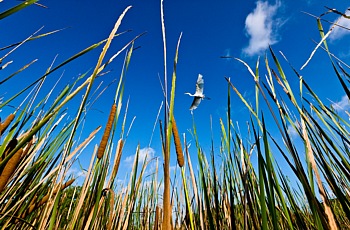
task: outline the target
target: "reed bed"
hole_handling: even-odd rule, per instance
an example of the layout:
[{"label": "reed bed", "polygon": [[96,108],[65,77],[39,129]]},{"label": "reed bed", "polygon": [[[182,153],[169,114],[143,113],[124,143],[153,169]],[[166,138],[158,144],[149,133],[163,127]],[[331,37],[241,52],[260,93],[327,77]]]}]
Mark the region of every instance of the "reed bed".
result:
[{"label": "reed bed", "polygon": [[[48,71],[13,96],[1,101],[0,109],[10,106],[12,101],[25,96],[21,104],[8,114],[0,114],[7,118],[0,123],[1,142],[0,151],[0,229],[192,229],[350,229],[350,215],[349,114],[342,114],[320,99],[312,88],[283,55],[276,55],[271,47],[262,67],[258,59],[254,70],[244,61],[237,59],[251,76],[255,86],[255,105],[251,104],[240,92],[231,80],[227,77],[227,117],[220,119],[221,132],[216,135],[221,137],[218,153],[213,139],[211,149],[201,148],[194,115],[191,137],[195,143],[194,149],[189,147],[186,135],[181,136],[176,124],[174,107],[178,60],[181,56],[180,36],[174,60],[174,69],[169,85],[167,77],[167,64],[164,62],[164,97],[165,102],[164,119],[160,121],[160,134],[164,159],[147,159],[139,165],[140,145],[136,149],[132,170],[126,179],[130,181],[123,185],[116,181],[122,155],[127,154],[123,149],[127,142],[124,134],[127,112],[126,106],[124,119],[120,122],[119,117],[123,110],[123,93],[125,78],[133,52],[134,43],[140,36],[125,44],[121,50],[105,61],[105,56],[111,42],[124,34],[116,32],[131,7],[127,7],[120,16],[108,38],[87,48],[54,67],[50,67]],[[121,53],[125,53],[124,63],[114,97],[111,101],[111,110],[106,124],[100,124],[93,130],[84,130],[84,141],[80,141],[77,130],[83,127],[82,115],[91,99],[91,88],[95,79],[115,58],[120,58]],[[53,97],[50,93],[43,101],[36,98],[45,78],[66,64],[103,46],[101,54],[91,75],[85,74],[63,89],[49,105],[47,99]],[[346,97],[350,99],[349,74],[330,51],[324,38],[322,22],[317,18],[321,41],[319,45],[329,57],[334,73],[334,81],[339,81]],[[81,183],[76,182],[76,175],[69,170],[82,152],[96,136],[103,125],[105,131],[91,153],[90,163]],[[231,99],[237,95],[250,114],[244,137],[231,119]],[[36,2],[35,0],[28,0],[0,14],[0,20]],[[85,89],[84,97],[77,111],[65,106]],[[179,176],[170,174],[170,155],[177,154]],[[164,47],[164,61],[167,57],[164,14],[163,10],[161,15]],[[11,81],[19,72],[27,71],[27,65],[1,80],[1,84]],[[294,175],[286,175],[276,156],[282,157]],[[49,33],[33,36],[19,44],[24,45],[30,40],[35,40],[53,33]],[[156,171],[150,175],[145,174],[147,167],[154,162]],[[290,81],[300,81],[300,86],[297,90],[290,86]],[[193,167],[194,155],[198,162],[198,171]],[[79,114],[72,119],[67,119],[67,113]],[[263,71],[267,73],[265,79],[261,79],[258,73]],[[297,146],[294,138],[300,138],[302,145]],[[291,183],[288,176],[293,176],[297,182]],[[271,132],[271,127],[277,127],[278,132]],[[253,157],[257,159],[255,166],[252,162]],[[10,44],[3,50],[12,49]],[[297,137],[291,134],[291,128]],[[159,161],[163,167],[159,170]]]}]

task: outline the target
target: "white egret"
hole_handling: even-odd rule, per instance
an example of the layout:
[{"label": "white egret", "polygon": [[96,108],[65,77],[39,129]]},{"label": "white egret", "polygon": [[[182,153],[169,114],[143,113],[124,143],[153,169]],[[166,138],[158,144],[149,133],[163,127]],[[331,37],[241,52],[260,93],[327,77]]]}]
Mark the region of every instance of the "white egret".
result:
[{"label": "white egret", "polygon": [[188,92],[184,94],[187,94],[193,97],[194,97],[193,101],[190,107],[190,109],[191,111],[197,108],[201,101],[201,100],[205,98],[205,95],[203,94],[204,88],[204,82],[203,77],[200,73],[198,76],[198,78],[196,84],[196,89],[195,94],[188,93]]}]

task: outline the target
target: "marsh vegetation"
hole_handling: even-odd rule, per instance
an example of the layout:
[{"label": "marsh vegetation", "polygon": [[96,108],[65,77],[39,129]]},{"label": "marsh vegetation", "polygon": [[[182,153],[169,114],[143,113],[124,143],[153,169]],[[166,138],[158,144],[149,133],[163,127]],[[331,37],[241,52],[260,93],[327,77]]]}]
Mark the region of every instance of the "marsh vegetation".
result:
[{"label": "marsh vegetation", "polygon": [[[275,53],[273,49],[252,68],[242,60],[237,60],[249,73],[255,84],[255,104],[249,102],[232,82],[227,78],[227,103],[227,116],[220,119],[221,132],[212,134],[220,137],[220,151],[216,152],[214,146],[210,149],[203,149],[199,143],[195,119],[191,128],[195,145],[195,151],[189,149],[185,138],[177,128],[174,108],[178,58],[181,48],[181,36],[177,46],[173,64],[174,69],[164,91],[164,116],[159,123],[164,163],[157,166],[154,174],[145,178],[145,172],[151,159],[147,159],[142,165],[138,164],[140,146],[136,147],[135,158],[128,185],[121,188],[116,180],[125,143],[125,101],[123,97],[125,78],[138,36],[127,43],[114,55],[107,57],[106,53],[112,41],[117,42],[122,33],[117,30],[130,7],[119,16],[108,38],[90,46],[59,64],[49,67],[46,73],[41,76],[31,76],[34,80],[16,94],[1,98],[0,109],[13,108],[9,114],[1,112],[0,181],[0,229],[223,229],[350,229],[350,167],[349,162],[350,150],[349,113],[341,113],[328,102],[322,101],[311,87],[283,55]],[[106,125],[96,121],[94,130],[76,131],[83,126],[82,120],[89,102],[95,80],[116,57],[124,61],[114,96],[110,101],[110,111]],[[101,49],[97,64],[88,72],[61,89],[59,94],[38,99],[37,96],[45,79],[57,70],[95,49]],[[330,80],[339,82],[348,101],[350,97],[348,66],[337,59],[328,49],[321,18],[316,18],[321,39],[319,45],[329,57],[329,65],[334,71]],[[76,175],[68,173],[70,168],[80,154],[99,132],[104,134],[92,152],[89,166],[81,183],[74,183]],[[231,97],[238,97],[251,113],[244,137],[231,120]],[[30,40],[38,41],[52,32],[33,36],[19,44],[4,48],[1,52],[10,54],[1,60],[2,69],[8,68],[6,60],[19,58],[9,52],[13,47],[20,49]],[[1,76],[0,85],[14,81],[19,72],[30,71],[31,62],[7,76]],[[0,20],[9,16],[37,1],[29,0],[0,14]],[[297,182],[291,183],[283,168],[275,159],[276,154],[282,156]],[[177,155],[179,175],[173,178],[170,169],[170,155]],[[78,107],[66,107],[72,99],[80,94],[84,95]],[[300,82],[298,90],[291,87],[290,81]],[[253,155],[258,158],[255,165],[250,161]],[[301,145],[296,147],[295,138],[299,138]],[[262,69],[268,73],[263,77],[259,75]],[[191,164],[196,157],[198,167]],[[68,120],[67,114],[75,115]],[[47,98],[54,98],[50,104]],[[54,130],[58,125],[61,131]],[[266,123],[266,117],[272,118]],[[19,100],[19,105],[12,105]],[[163,29],[164,43],[166,37]]]}]

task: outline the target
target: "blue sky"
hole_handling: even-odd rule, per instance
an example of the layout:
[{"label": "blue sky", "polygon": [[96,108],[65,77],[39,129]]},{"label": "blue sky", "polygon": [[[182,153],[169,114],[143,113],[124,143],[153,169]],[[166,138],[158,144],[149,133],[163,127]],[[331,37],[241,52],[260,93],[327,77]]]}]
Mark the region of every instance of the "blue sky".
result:
[{"label": "blue sky", "polygon": [[[303,65],[316,45],[312,40],[320,41],[315,18],[301,12],[304,11],[318,16],[326,11],[325,6],[344,12],[349,5],[344,1],[242,1],[178,1],[164,0],[164,7],[168,57],[168,76],[171,76],[174,54],[179,34],[183,33],[179,51],[179,60],[177,68],[177,82],[175,108],[175,115],[180,133],[186,133],[187,140],[192,142],[193,155],[195,159],[194,142],[189,132],[192,128],[192,117],[189,110],[192,100],[185,92],[194,93],[196,80],[199,72],[204,76],[205,86],[205,93],[211,100],[203,101],[194,113],[200,143],[206,153],[210,152],[210,118],[212,118],[215,138],[215,150],[219,154],[220,139],[219,118],[225,119],[227,110],[227,83],[223,77],[230,77],[235,86],[253,103],[254,99],[254,83],[247,70],[242,64],[234,60],[219,58],[223,56],[231,56],[240,58],[245,61],[253,68],[259,56],[263,57],[270,44],[275,52],[282,51],[297,70]],[[129,5],[133,6],[124,19],[119,31],[132,30],[114,40],[106,57],[110,57],[132,38],[141,33],[148,32],[134,44],[142,47],[134,51],[126,80],[124,99],[130,98],[127,120],[127,126],[135,118],[123,155],[124,169],[127,169],[138,143],[143,150],[148,147],[159,108],[163,100],[163,95],[158,76],[164,77],[160,13],[160,1],[108,0],[98,2],[77,0],[48,1],[42,0],[40,4],[47,5],[47,9],[33,5],[22,11],[0,21],[2,30],[0,42],[1,47],[23,40],[43,26],[41,33],[63,28],[69,28],[48,37],[27,43],[13,53],[14,62],[2,71],[1,79],[34,59],[39,59],[27,72],[19,75],[9,84],[1,85],[1,97],[8,97],[43,74],[58,54],[55,64],[57,64],[90,45],[104,39],[108,36],[121,12]],[[335,79],[326,52],[318,50],[309,64],[300,72],[322,99],[341,104],[341,110],[349,110],[349,104]],[[49,91],[58,78],[62,76],[58,89],[95,66],[100,50],[96,50],[64,67],[48,78],[42,93],[44,95]],[[87,117],[85,128],[88,133],[99,125],[105,125],[116,87],[116,83],[110,86],[93,106]],[[349,61],[350,50],[348,44],[350,36],[347,30],[335,28],[328,40],[332,51],[345,62]],[[243,130],[249,118],[247,110],[237,96],[232,93],[232,120],[238,122]],[[102,88],[106,87],[112,80],[119,77],[123,60],[123,55],[108,67],[111,72],[97,80],[96,85],[102,83]],[[161,156],[159,129],[157,124],[149,152],[150,157]],[[20,2],[11,0],[2,0],[0,4],[1,12]],[[331,13],[323,18],[333,21],[338,17]],[[339,22],[350,28],[350,20]],[[261,76],[265,75],[262,58],[261,60]],[[324,28],[329,29],[330,25],[324,22]],[[299,82],[295,81],[293,86],[298,87]],[[10,57],[2,62],[11,61]],[[284,62],[284,66],[288,70],[288,65]],[[84,156],[90,156],[87,151]],[[174,158],[171,165],[175,165]]]}]

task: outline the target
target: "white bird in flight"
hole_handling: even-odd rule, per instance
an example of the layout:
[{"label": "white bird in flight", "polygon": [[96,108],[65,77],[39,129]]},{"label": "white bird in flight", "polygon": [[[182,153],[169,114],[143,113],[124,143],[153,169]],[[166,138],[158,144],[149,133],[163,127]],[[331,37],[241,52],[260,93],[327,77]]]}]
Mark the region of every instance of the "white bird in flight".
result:
[{"label": "white bird in flight", "polygon": [[[187,94],[193,97],[194,97],[192,104],[191,103],[190,109],[191,111],[197,108],[201,101],[201,100],[205,98],[205,95],[203,94],[204,88],[204,83],[203,76],[200,74],[199,73],[198,78],[196,84],[196,89],[195,94],[188,93],[188,92],[184,94]],[[209,99],[208,97],[207,99]]]}]

